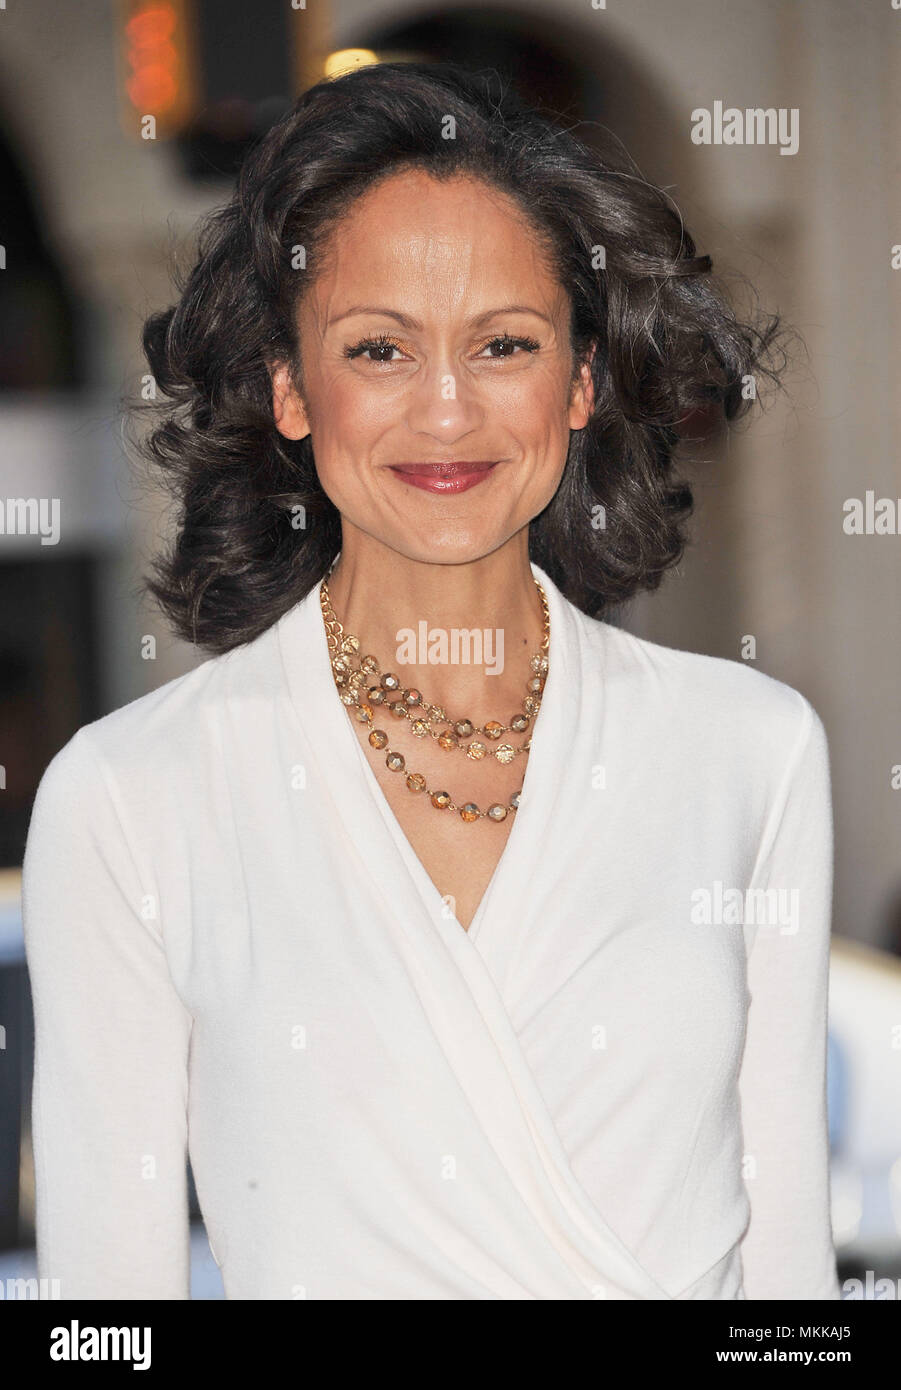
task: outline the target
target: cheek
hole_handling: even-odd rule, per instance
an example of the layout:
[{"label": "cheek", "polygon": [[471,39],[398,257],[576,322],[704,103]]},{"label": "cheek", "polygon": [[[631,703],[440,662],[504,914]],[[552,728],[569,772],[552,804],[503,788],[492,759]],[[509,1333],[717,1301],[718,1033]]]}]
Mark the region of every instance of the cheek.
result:
[{"label": "cheek", "polygon": [[548,369],[520,373],[499,384],[492,394],[491,406],[510,422],[522,439],[546,440],[557,435],[567,426],[568,408],[568,387],[559,371]]},{"label": "cheek", "polygon": [[505,419],[510,433],[516,440],[528,462],[527,482],[525,479],[523,501],[530,509],[546,505],[558,486],[568,453],[570,437],[566,391],[557,375],[536,373],[528,383],[511,394],[505,405]]},{"label": "cheek", "polygon": [[340,372],[325,382],[323,393],[324,408],[320,417],[325,427],[325,436],[331,439],[339,450],[342,446],[358,448],[360,441],[376,441],[387,429],[394,428],[404,419],[405,402],[403,388],[392,390],[385,382],[378,386],[368,383],[353,372]]},{"label": "cheek", "polygon": [[569,381],[565,374],[554,372],[535,374],[525,390],[517,393],[511,418],[511,426],[531,463],[523,501],[531,515],[548,504],[559,486],[570,446],[569,405]]},{"label": "cheek", "polygon": [[385,395],[369,391],[354,374],[340,371],[317,382],[316,408],[311,414],[311,434],[317,471],[326,493],[350,496],[362,481],[364,472],[358,465],[366,460],[381,435],[398,420],[398,402],[387,402]]}]

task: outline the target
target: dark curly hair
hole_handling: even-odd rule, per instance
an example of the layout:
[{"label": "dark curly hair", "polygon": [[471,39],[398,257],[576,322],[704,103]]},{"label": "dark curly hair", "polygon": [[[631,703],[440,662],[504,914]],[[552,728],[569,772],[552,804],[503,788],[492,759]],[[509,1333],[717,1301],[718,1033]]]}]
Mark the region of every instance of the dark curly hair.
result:
[{"label": "dark curly hair", "polygon": [[[302,389],[296,310],[310,278],[291,266],[299,246],[313,277],[337,222],[375,181],[412,166],[439,178],[468,173],[512,196],[550,254],[557,276],[570,295],[574,377],[593,346],[595,406],[587,427],[573,432],[563,476],[552,501],[530,522],[529,553],[576,606],[597,618],[642,589],[654,589],[683,552],[692,491],[671,475],[680,421],[715,404],[729,421],[748,407],[742,379],[777,376],[771,350],[780,333],[777,316],[742,323],[712,279],[710,257],[699,255],[668,195],[645,180],[626,154],[602,131],[599,149],[582,144],[554,115],[525,106],[493,72],[477,73],[454,64],[392,62],[360,69],[310,88],[247,155],[230,202],[209,214],[202,225],[197,254],[177,304],[146,319],[142,340],[163,411],[140,445],[155,472],[159,468],[178,500],[178,528],[170,552],[156,559],[147,586],[181,636],[216,654],[258,637],[323,578],[341,547],[341,516],[320,486],[310,437],[291,442],[274,424],[270,364],[286,360]],[[606,510],[603,530],[590,525],[599,504]],[[298,506],[305,508],[303,530],[291,525]],[[448,116],[456,122],[456,138],[444,139]]]}]

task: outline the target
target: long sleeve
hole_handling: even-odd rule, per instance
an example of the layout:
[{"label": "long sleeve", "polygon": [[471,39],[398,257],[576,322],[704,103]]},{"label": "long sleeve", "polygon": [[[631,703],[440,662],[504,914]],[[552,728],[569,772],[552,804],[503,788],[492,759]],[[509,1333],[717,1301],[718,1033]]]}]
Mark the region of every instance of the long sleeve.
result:
[{"label": "long sleeve", "polygon": [[159,928],[153,886],[144,882],[125,832],[116,787],[84,730],[58,753],[41,780],[32,816],[23,871],[23,910],[26,950],[35,1016],[35,1062],[32,1123],[35,1166],[38,1271],[41,1277],[58,1280],[61,1298],[182,1299],[189,1298],[189,1236],[186,1169],[187,1058],[192,1020],[172,985]]},{"label": "long sleeve", "polygon": [[764,924],[756,926],[748,960],[749,1014],[740,1081],[745,1181],[751,1204],[750,1222],[742,1244],[743,1282],[747,1299],[837,1299],[839,1295],[830,1219],[829,1168],[825,1078],[829,952],[833,866],[833,837],[828,748],[822,723],[806,700],[802,700],[800,731],[763,835],[747,900]]}]

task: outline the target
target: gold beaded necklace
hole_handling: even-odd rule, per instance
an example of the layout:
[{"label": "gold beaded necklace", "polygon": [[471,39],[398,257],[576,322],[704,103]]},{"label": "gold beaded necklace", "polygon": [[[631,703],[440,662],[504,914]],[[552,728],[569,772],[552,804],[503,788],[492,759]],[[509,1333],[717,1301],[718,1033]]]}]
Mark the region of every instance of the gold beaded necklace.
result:
[{"label": "gold beaded necklace", "polygon": [[[462,750],[473,760],[482,760],[490,751],[503,765],[530,751],[531,736],[517,747],[505,741],[492,750],[475,734],[495,743],[507,732],[527,732],[537,715],[549,667],[548,659],[550,620],[546,594],[541,584],[535,579],[543,614],[543,635],[541,647],[530,659],[531,675],[527,683],[522,711],[513,715],[508,725],[492,719],[479,728],[469,718],[451,720],[442,707],[431,704],[416,687],[403,688],[397,674],[382,671],[374,655],[360,656],[361,644],[357,636],[345,632],[332,607],[326,578],[320,584],[320,600],[334,680],[342,704],[355,707],[356,718],[369,726],[368,742],[376,750],[386,749],[386,766],[397,773],[407,770],[404,755],[387,747],[389,740],[386,732],[373,726],[375,707],[382,706],[395,717],[409,720],[414,737],[431,736],[444,751]],[[406,772],[405,784],[412,793],[426,793],[433,808],[458,812],[465,823],[483,819],[499,823],[519,807],[521,789],[513,794],[508,803],[494,803],[484,812],[471,800],[457,807],[447,791],[429,788],[423,773]],[[379,684],[367,687],[367,679],[379,675]],[[399,697],[389,702],[392,693]]]}]

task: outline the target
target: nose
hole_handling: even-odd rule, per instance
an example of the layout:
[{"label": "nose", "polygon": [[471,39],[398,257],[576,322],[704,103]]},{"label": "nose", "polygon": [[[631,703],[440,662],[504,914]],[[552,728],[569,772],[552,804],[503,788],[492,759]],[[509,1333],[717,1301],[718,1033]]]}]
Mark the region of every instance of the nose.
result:
[{"label": "nose", "polygon": [[485,406],[479,401],[476,386],[454,361],[451,353],[443,353],[432,358],[411,382],[406,414],[406,425],[415,433],[427,434],[445,444],[452,443],[480,427],[485,417]]}]

